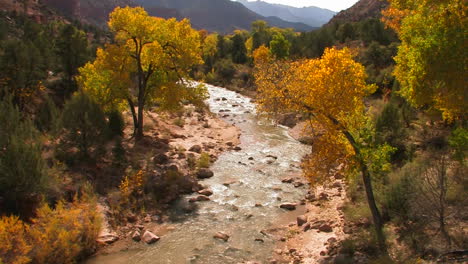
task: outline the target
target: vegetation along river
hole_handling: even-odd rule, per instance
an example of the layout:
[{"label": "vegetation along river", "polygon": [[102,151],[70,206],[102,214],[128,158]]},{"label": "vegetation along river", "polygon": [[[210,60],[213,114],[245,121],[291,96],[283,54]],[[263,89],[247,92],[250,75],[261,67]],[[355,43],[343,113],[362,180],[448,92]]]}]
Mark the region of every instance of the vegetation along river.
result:
[{"label": "vegetation along river", "polygon": [[[156,243],[137,250],[131,250],[109,255],[101,255],[88,261],[89,264],[100,263],[174,263],[178,264],[189,263],[236,263],[253,260],[265,262],[273,255],[273,251],[278,243],[278,238],[269,231],[294,220],[305,209],[300,206],[294,211],[289,211],[279,208],[280,204],[286,202],[299,202],[307,192],[307,185],[297,188],[290,184],[281,183],[283,178],[300,175],[300,160],[311,148],[301,144],[289,136],[286,128],[274,125],[271,121],[257,115],[254,103],[248,98],[223,88],[207,85],[210,95],[207,101],[212,112],[218,114],[227,121],[239,127],[242,131],[240,150],[227,152],[221,155],[211,168],[215,176],[200,182],[214,191],[210,201],[196,203],[198,209],[188,213],[183,209],[188,206],[187,200],[191,197],[184,197],[174,205],[170,215],[174,229],[161,236],[161,240]],[[212,237],[220,231],[230,236],[227,242]]]}]

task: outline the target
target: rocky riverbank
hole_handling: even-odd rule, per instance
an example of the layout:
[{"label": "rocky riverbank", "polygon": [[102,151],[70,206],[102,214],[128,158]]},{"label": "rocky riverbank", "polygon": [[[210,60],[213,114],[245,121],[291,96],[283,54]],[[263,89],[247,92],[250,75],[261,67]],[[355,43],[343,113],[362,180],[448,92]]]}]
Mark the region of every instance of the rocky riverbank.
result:
[{"label": "rocky riverbank", "polygon": [[[181,189],[184,188],[189,190],[181,190],[177,189],[170,192],[163,198],[164,202],[155,208],[148,208],[143,212],[139,213],[131,212],[124,216],[125,221],[117,221],[110,205],[109,197],[101,197],[99,203],[98,210],[102,213],[103,221],[101,233],[98,240],[102,246],[95,255],[109,254],[139,248],[143,245],[156,242],[162,236],[174,228],[167,222],[168,216],[165,212],[165,208],[168,208],[170,203],[185,193],[198,192],[199,196],[191,202],[198,202],[204,200],[209,200],[212,191],[200,185],[197,180],[213,176],[213,172],[208,168],[194,168],[198,164],[192,164],[203,156],[209,159],[208,164],[214,162],[222,152],[235,149],[239,143],[240,131],[233,125],[229,124],[205,109],[200,110],[190,105],[185,107],[177,114],[162,114],[150,111],[145,114],[145,138],[136,145],[131,137],[132,130],[128,129],[124,132],[129,140],[124,141],[124,146],[128,151],[127,156],[134,163],[139,164],[141,169],[146,170],[150,167],[155,169],[155,175],[161,175],[168,169],[176,171],[184,178],[184,186],[177,186]],[[126,114],[127,127],[131,128],[131,116]],[[154,180],[158,180],[155,176]]]}]

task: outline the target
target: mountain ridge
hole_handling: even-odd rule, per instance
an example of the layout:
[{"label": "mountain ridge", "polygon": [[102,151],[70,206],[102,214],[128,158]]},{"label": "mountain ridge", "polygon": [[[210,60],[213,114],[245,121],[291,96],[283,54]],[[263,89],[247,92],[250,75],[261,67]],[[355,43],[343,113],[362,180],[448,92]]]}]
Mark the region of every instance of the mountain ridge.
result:
[{"label": "mountain ridge", "polygon": [[237,29],[250,29],[251,23],[257,20],[264,20],[273,26],[282,27],[289,27],[299,31],[308,31],[314,28],[303,23],[292,22],[284,21],[279,18],[262,16],[247,8],[240,3],[228,0],[140,0],[134,0],[134,3],[143,6],[152,15],[159,15],[156,13],[152,13],[151,8],[164,8],[176,10],[184,17],[190,18],[193,25],[199,29],[203,28],[212,31],[223,33],[229,33]]},{"label": "mountain ridge", "polygon": [[369,18],[381,18],[381,11],[389,6],[388,0],[360,0],[351,7],[336,14],[326,25],[330,25],[336,23],[357,22]]},{"label": "mountain ridge", "polygon": [[319,27],[328,22],[337,12],[313,6],[299,8],[291,6],[279,4],[273,4],[269,3],[259,0],[255,1],[239,0],[234,0],[242,4],[247,8],[263,16],[275,16],[280,18],[286,21],[303,23],[313,27]]}]

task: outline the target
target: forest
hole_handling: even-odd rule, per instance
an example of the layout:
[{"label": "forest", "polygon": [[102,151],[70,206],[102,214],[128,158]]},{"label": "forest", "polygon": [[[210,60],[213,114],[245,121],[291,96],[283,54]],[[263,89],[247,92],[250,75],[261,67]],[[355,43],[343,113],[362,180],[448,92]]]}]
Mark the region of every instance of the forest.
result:
[{"label": "forest", "polygon": [[[22,13],[1,11],[0,22],[0,263],[74,263],[83,261],[124,236],[139,242],[142,229],[135,236],[134,228],[149,222],[168,222],[171,206],[185,195],[197,193],[209,200],[208,190],[198,181],[214,176],[210,167],[224,151],[240,151],[237,131],[226,144],[227,131],[235,131],[234,125],[220,124],[207,105],[209,90],[203,83],[223,87],[252,99],[260,116],[266,116],[275,123],[291,127],[302,125],[300,141],[312,149],[301,160],[300,169],[309,189],[331,186],[338,179],[342,179],[345,191],[343,214],[343,236],[324,263],[453,263],[468,260],[467,212],[468,184],[466,156],[468,149],[466,71],[468,67],[466,50],[467,6],[463,0],[440,1],[390,0],[381,17],[354,22],[329,23],[314,31],[302,33],[270,26],[264,21],[254,21],[249,31],[237,30],[227,35],[194,29],[188,19],[181,20],[152,17],[141,7],[117,7],[109,16],[107,27],[102,28],[76,21],[58,20],[40,23]],[[180,129],[199,126],[202,135],[219,126],[221,130],[211,144],[181,145],[190,135],[183,135]],[[303,259],[291,252],[281,260],[266,263],[302,263]],[[119,234],[100,237],[103,223],[109,224]]]}]

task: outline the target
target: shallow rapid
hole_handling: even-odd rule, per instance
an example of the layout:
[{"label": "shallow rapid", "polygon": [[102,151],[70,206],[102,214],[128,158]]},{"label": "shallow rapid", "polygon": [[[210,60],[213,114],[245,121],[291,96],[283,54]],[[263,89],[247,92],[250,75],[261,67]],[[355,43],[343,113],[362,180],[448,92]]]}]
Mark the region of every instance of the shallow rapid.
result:
[{"label": "shallow rapid", "polygon": [[[187,214],[183,209],[187,204],[188,196],[175,203],[171,212],[171,222],[175,229],[161,236],[161,240],[152,245],[145,246],[137,250],[124,251],[116,254],[97,256],[86,263],[149,263],[174,264],[195,263],[220,264],[239,263],[245,261],[255,261],[266,262],[273,255],[273,251],[279,240],[267,232],[261,232],[293,221],[304,209],[300,207],[295,211],[287,211],[278,207],[283,202],[299,202],[307,192],[307,185],[297,188],[290,184],[281,183],[282,178],[300,175],[300,160],[310,149],[289,136],[286,128],[272,124],[272,122],[262,117],[257,116],[254,103],[248,98],[223,88],[207,85],[210,95],[207,101],[212,112],[220,115],[224,120],[241,128],[241,150],[224,152],[211,167],[215,176],[200,183],[214,191],[210,201],[196,203],[198,209]],[[227,242],[212,237],[219,230],[231,236]]]}]

